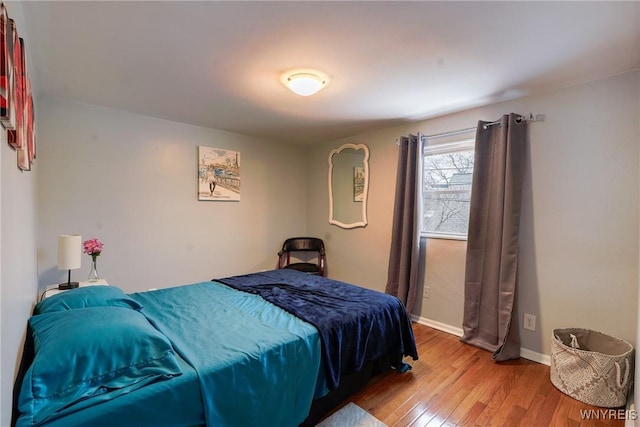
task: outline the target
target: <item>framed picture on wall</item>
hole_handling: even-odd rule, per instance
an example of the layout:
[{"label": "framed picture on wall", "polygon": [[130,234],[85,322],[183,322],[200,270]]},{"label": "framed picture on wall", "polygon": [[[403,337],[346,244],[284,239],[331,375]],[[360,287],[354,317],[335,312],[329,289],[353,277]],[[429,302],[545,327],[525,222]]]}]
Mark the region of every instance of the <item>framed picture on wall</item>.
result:
[{"label": "framed picture on wall", "polygon": [[3,2],[0,6],[0,122],[5,129],[15,129],[15,118],[13,101],[10,96],[13,83],[13,63],[12,52],[13,34],[11,28],[11,23],[8,17],[5,5]]},{"label": "framed picture on wall", "polygon": [[198,200],[205,201],[240,201],[240,190],[241,186],[240,167],[240,153],[236,151],[202,146],[198,146]]},{"label": "framed picture on wall", "polygon": [[18,167],[23,170],[30,170],[35,158],[35,144],[34,121],[33,101],[31,89],[30,79],[25,74],[25,80],[23,102],[23,139],[24,137],[23,149],[26,155],[26,159],[22,159],[20,153],[18,157]]},{"label": "framed picture on wall", "polygon": [[30,166],[34,161],[36,157],[35,132],[35,114],[31,89],[30,79],[27,77],[26,92],[25,119],[26,139],[26,146],[28,151],[28,155]]},{"label": "framed picture on wall", "polygon": [[364,198],[364,167],[354,167],[353,170],[354,171],[353,176],[353,198],[354,202],[362,202]]},{"label": "framed picture on wall", "polygon": [[19,59],[16,55],[16,62],[19,60],[19,65],[17,74],[16,97],[18,101],[16,104],[16,129],[13,131],[8,131],[9,135],[13,132],[15,136],[17,155],[17,164],[19,169],[27,171],[31,169],[31,157],[29,153],[29,146],[27,142],[27,129],[28,123],[27,100],[27,88],[26,57],[24,40],[19,37],[19,44],[13,48],[19,48],[20,54]]},{"label": "framed picture on wall", "polygon": [[21,65],[21,74],[18,76],[20,84],[18,90],[20,90],[19,98],[21,99],[21,110],[18,111],[18,118],[16,126],[16,134],[20,140],[20,148],[17,148],[18,154],[18,167],[22,170],[31,170],[31,166],[35,155],[35,147],[30,139],[30,129],[32,129],[32,123],[30,123],[32,105],[32,100],[30,80],[27,74],[27,68],[25,47],[24,40],[20,37]]},{"label": "framed picture on wall", "polygon": [[[17,150],[22,149],[24,142],[24,109],[23,105],[24,87],[24,74],[22,57],[24,44],[22,39],[18,37],[14,21],[11,20],[13,32],[13,59],[14,83],[10,89],[10,96],[15,108],[15,128],[8,131],[8,141],[11,146]],[[18,166],[23,169],[18,161]]]},{"label": "framed picture on wall", "polygon": [[35,116],[31,86],[27,71],[27,59],[25,43],[23,39],[19,37],[15,21],[9,18],[5,4],[0,2],[0,123],[7,132],[7,143],[16,150],[17,166],[20,170],[30,170],[36,156],[35,135]]}]

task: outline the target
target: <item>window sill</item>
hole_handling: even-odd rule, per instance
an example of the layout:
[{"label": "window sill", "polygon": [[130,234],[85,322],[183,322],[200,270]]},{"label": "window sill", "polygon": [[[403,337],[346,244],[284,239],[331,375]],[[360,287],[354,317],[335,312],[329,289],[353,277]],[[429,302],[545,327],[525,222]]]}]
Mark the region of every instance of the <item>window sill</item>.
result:
[{"label": "window sill", "polygon": [[439,233],[431,233],[421,232],[420,236],[422,237],[420,238],[437,239],[450,240],[467,241],[468,237],[466,236],[453,234]]}]

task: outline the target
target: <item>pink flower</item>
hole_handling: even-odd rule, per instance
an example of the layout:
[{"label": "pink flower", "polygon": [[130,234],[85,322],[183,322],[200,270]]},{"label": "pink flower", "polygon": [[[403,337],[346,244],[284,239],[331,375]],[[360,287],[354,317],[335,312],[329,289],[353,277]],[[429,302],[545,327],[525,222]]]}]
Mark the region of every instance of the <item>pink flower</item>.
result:
[{"label": "pink flower", "polygon": [[94,239],[90,239],[83,242],[83,252],[95,258],[96,256],[100,255],[101,252],[103,248],[103,244],[96,238],[92,238]]}]

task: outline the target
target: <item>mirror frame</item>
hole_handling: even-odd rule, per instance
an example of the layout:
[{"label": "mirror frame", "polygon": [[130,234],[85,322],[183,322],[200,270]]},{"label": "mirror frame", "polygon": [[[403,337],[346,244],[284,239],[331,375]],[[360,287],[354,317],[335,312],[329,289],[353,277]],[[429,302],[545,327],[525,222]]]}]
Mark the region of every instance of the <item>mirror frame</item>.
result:
[{"label": "mirror frame", "polygon": [[[368,224],[367,219],[367,205],[368,197],[369,175],[369,150],[367,146],[363,144],[353,144],[349,143],[332,150],[329,155],[328,162],[329,163],[328,178],[329,208],[329,223],[345,229],[350,229],[358,227],[364,227]],[[364,151],[364,157],[363,162],[365,178],[363,193],[362,210],[362,221],[346,224],[334,219],[334,208],[332,184],[333,156],[347,149],[362,150]]]}]

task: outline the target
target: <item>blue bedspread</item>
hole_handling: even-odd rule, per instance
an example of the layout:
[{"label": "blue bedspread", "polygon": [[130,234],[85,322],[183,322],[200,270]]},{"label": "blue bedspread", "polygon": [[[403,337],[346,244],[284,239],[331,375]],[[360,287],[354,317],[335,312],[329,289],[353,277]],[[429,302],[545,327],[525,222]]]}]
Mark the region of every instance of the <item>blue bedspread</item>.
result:
[{"label": "blue bedspread", "polygon": [[336,389],[342,375],[358,372],[366,363],[385,356],[410,356],[416,361],[418,357],[410,319],[403,304],[395,297],[379,292],[318,276],[309,275],[295,270],[282,269],[239,276],[234,276],[216,280],[236,289],[257,295],[313,325],[318,329],[323,344],[322,355],[329,389]]},{"label": "blue bedspread", "polygon": [[297,426],[307,417],[318,381],[320,370],[320,337],[314,327],[255,295],[237,291],[218,283],[205,282],[197,284],[134,294],[130,296],[143,305],[142,313],[163,333],[169,338],[178,352],[197,371],[208,427]]}]

